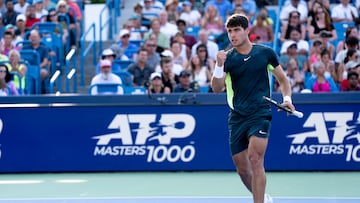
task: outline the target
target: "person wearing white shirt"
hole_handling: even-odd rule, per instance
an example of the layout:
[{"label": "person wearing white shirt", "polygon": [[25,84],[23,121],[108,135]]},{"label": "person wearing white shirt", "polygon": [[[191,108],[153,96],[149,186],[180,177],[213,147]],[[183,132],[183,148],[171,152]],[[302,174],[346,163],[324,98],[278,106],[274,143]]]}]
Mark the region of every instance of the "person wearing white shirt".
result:
[{"label": "person wearing white shirt", "polygon": [[[120,77],[112,73],[111,70],[112,65],[111,61],[107,59],[102,59],[104,60],[100,60],[100,64],[101,72],[92,78],[91,83],[91,85],[100,84],[122,84]],[[120,86],[118,86],[118,90],[116,94],[124,94],[124,91],[122,87]],[[93,95],[94,95],[98,94],[96,86],[95,88],[92,88],[91,93]]]},{"label": "person wearing white shirt", "polygon": [[17,2],[14,6],[14,10],[18,13],[21,14],[26,14],[26,9],[29,5],[29,3],[28,3],[24,0],[17,0]]},{"label": "person wearing white shirt", "polygon": [[300,31],[296,29],[294,29],[290,32],[290,36],[289,40],[287,40],[282,44],[280,52],[280,55],[286,54],[287,52],[288,47],[295,43],[296,43],[297,47],[297,50],[298,54],[306,55],[309,51],[309,42],[305,40],[302,40],[301,37]]},{"label": "person wearing white shirt", "polygon": [[298,11],[300,14],[300,18],[301,22],[305,23],[307,22],[308,12],[308,8],[302,4],[299,3],[299,0],[290,0],[290,4],[283,6],[282,10],[281,8],[280,17],[281,23],[286,24],[288,23],[289,13],[293,11]]},{"label": "person wearing white shirt", "polygon": [[166,11],[165,10],[161,10],[159,14],[160,28],[160,32],[164,33],[170,40],[178,31],[178,29],[176,25],[168,22],[168,15]]},{"label": "person wearing white shirt", "polygon": [[184,1],[182,5],[183,6],[183,10],[181,13],[179,18],[185,21],[188,26],[200,26],[201,14],[196,10],[192,10],[192,3],[188,1]]},{"label": "person wearing white shirt", "polygon": [[349,0],[340,0],[340,2],[338,5],[334,6],[332,10],[331,11],[331,17],[334,22],[353,22],[358,16],[358,12],[356,8],[350,4],[349,5]]},{"label": "person wearing white shirt", "polygon": [[206,30],[205,29],[201,29],[199,32],[199,41],[195,44],[192,47],[191,51],[191,55],[195,55],[196,54],[196,50],[197,46],[201,44],[205,44],[207,46],[209,57],[215,60],[216,60],[217,57],[216,57],[218,50],[219,52],[219,48],[218,46],[215,42],[208,40],[208,34]]}]

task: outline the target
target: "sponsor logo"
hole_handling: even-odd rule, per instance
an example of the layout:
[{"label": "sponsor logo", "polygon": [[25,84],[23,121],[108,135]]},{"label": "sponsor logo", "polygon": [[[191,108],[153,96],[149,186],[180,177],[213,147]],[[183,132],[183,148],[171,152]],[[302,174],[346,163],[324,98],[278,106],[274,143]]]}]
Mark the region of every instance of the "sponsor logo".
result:
[{"label": "sponsor logo", "polygon": [[347,162],[353,161],[360,162],[360,114],[355,115],[353,112],[317,112],[315,113],[311,113],[303,125],[304,130],[305,132],[289,135],[286,137],[292,139],[289,151],[289,155],[344,155]]},{"label": "sponsor logo", "polygon": [[184,139],[188,140],[195,128],[196,123],[194,117],[188,114],[163,114],[159,115],[155,114],[118,114],[113,119],[108,126],[108,130],[113,132],[92,137],[92,139],[97,140],[94,152],[94,156],[147,156],[147,162],[161,162],[165,161],[174,162],[180,161],[185,162],[189,162],[195,157],[195,149],[193,141],[184,141]]},{"label": "sponsor logo", "polygon": [[246,57],[248,58],[244,58],[244,62],[248,61],[251,57],[251,56]]}]

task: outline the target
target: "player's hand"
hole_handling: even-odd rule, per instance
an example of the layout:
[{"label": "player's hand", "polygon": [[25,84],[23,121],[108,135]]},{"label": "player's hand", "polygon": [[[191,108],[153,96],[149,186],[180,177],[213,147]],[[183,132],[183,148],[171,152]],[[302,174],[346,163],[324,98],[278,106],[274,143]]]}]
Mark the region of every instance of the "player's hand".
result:
[{"label": "player's hand", "polygon": [[227,56],[227,52],[226,52],[223,50],[222,50],[218,52],[217,55],[217,60],[216,62],[219,67],[223,66]]},{"label": "player's hand", "polygon": [[293,104],[287,101],[286,101],[281,104],[281,105],[290,109],[292,112],[295,111],[295,108]]}]

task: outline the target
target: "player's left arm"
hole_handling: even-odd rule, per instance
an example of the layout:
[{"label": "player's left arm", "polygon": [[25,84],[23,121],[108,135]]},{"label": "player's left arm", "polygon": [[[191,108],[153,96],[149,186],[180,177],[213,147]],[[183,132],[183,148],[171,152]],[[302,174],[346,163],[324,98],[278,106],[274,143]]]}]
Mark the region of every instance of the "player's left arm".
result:
[{"label": "player's left arm", "polygon": [[291,109],[293,112],[295,109],[295,108],[292,103],[291,94],[291,86],[289,81],[286,76],[286,75],[281,66],[282,65],[279,65],[275,67],[272,72],[275,77],[279,83],[281,92],[282,92],[283,97],[283,101],[282,105],[287,107]]}]

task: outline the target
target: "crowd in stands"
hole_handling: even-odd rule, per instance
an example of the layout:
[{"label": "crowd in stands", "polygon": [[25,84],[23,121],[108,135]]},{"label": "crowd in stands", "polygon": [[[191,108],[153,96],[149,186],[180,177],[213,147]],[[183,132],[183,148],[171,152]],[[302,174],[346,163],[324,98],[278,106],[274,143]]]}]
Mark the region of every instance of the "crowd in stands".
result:
[{"label": "crowd in stands", "polygon": [[[327,0],[285,0],[278,15],[270,17],[268,8],[252,0],[210,0],[205,2],[196,0],[189,1],[169,0],[164,1],[156,0],[140,0],[134,7],[134,13],[122,27],[112,48],[116,48],[121,50],[116,58],[123,58],[124,54],[128,59],[115,60],[113,64],[113,72],[126,71],[132,75],[132,86],[141,87],[152,93],[160,93],[192,91],[212,92],[209,84],[214,67],[218,50],[229,48],[229,43],[224,25],[227,17],[234,13],[244,14],[250,19],[249,30],[249,39],[255,44],[261,44],[270,48],[277,47],[276,52],[293,88],[293,92],[325,92],[356,91],[360,89],[359,80],[360,68],[358,27],[359,21],[359,6],[346,0],[342,0],[338,3]],[[133,62],[120,70],[116,67],[117,61],[129,60]],[[347,23],[348,27],[341,32],[337,29],[340,23]],[[279,33],[275,33],[275,23],[278,17],[280,21]],[[275,83],[273,87],[274,91],[279,91],[279,86]],[[162,88],[153,89],[161,84]]]}]

